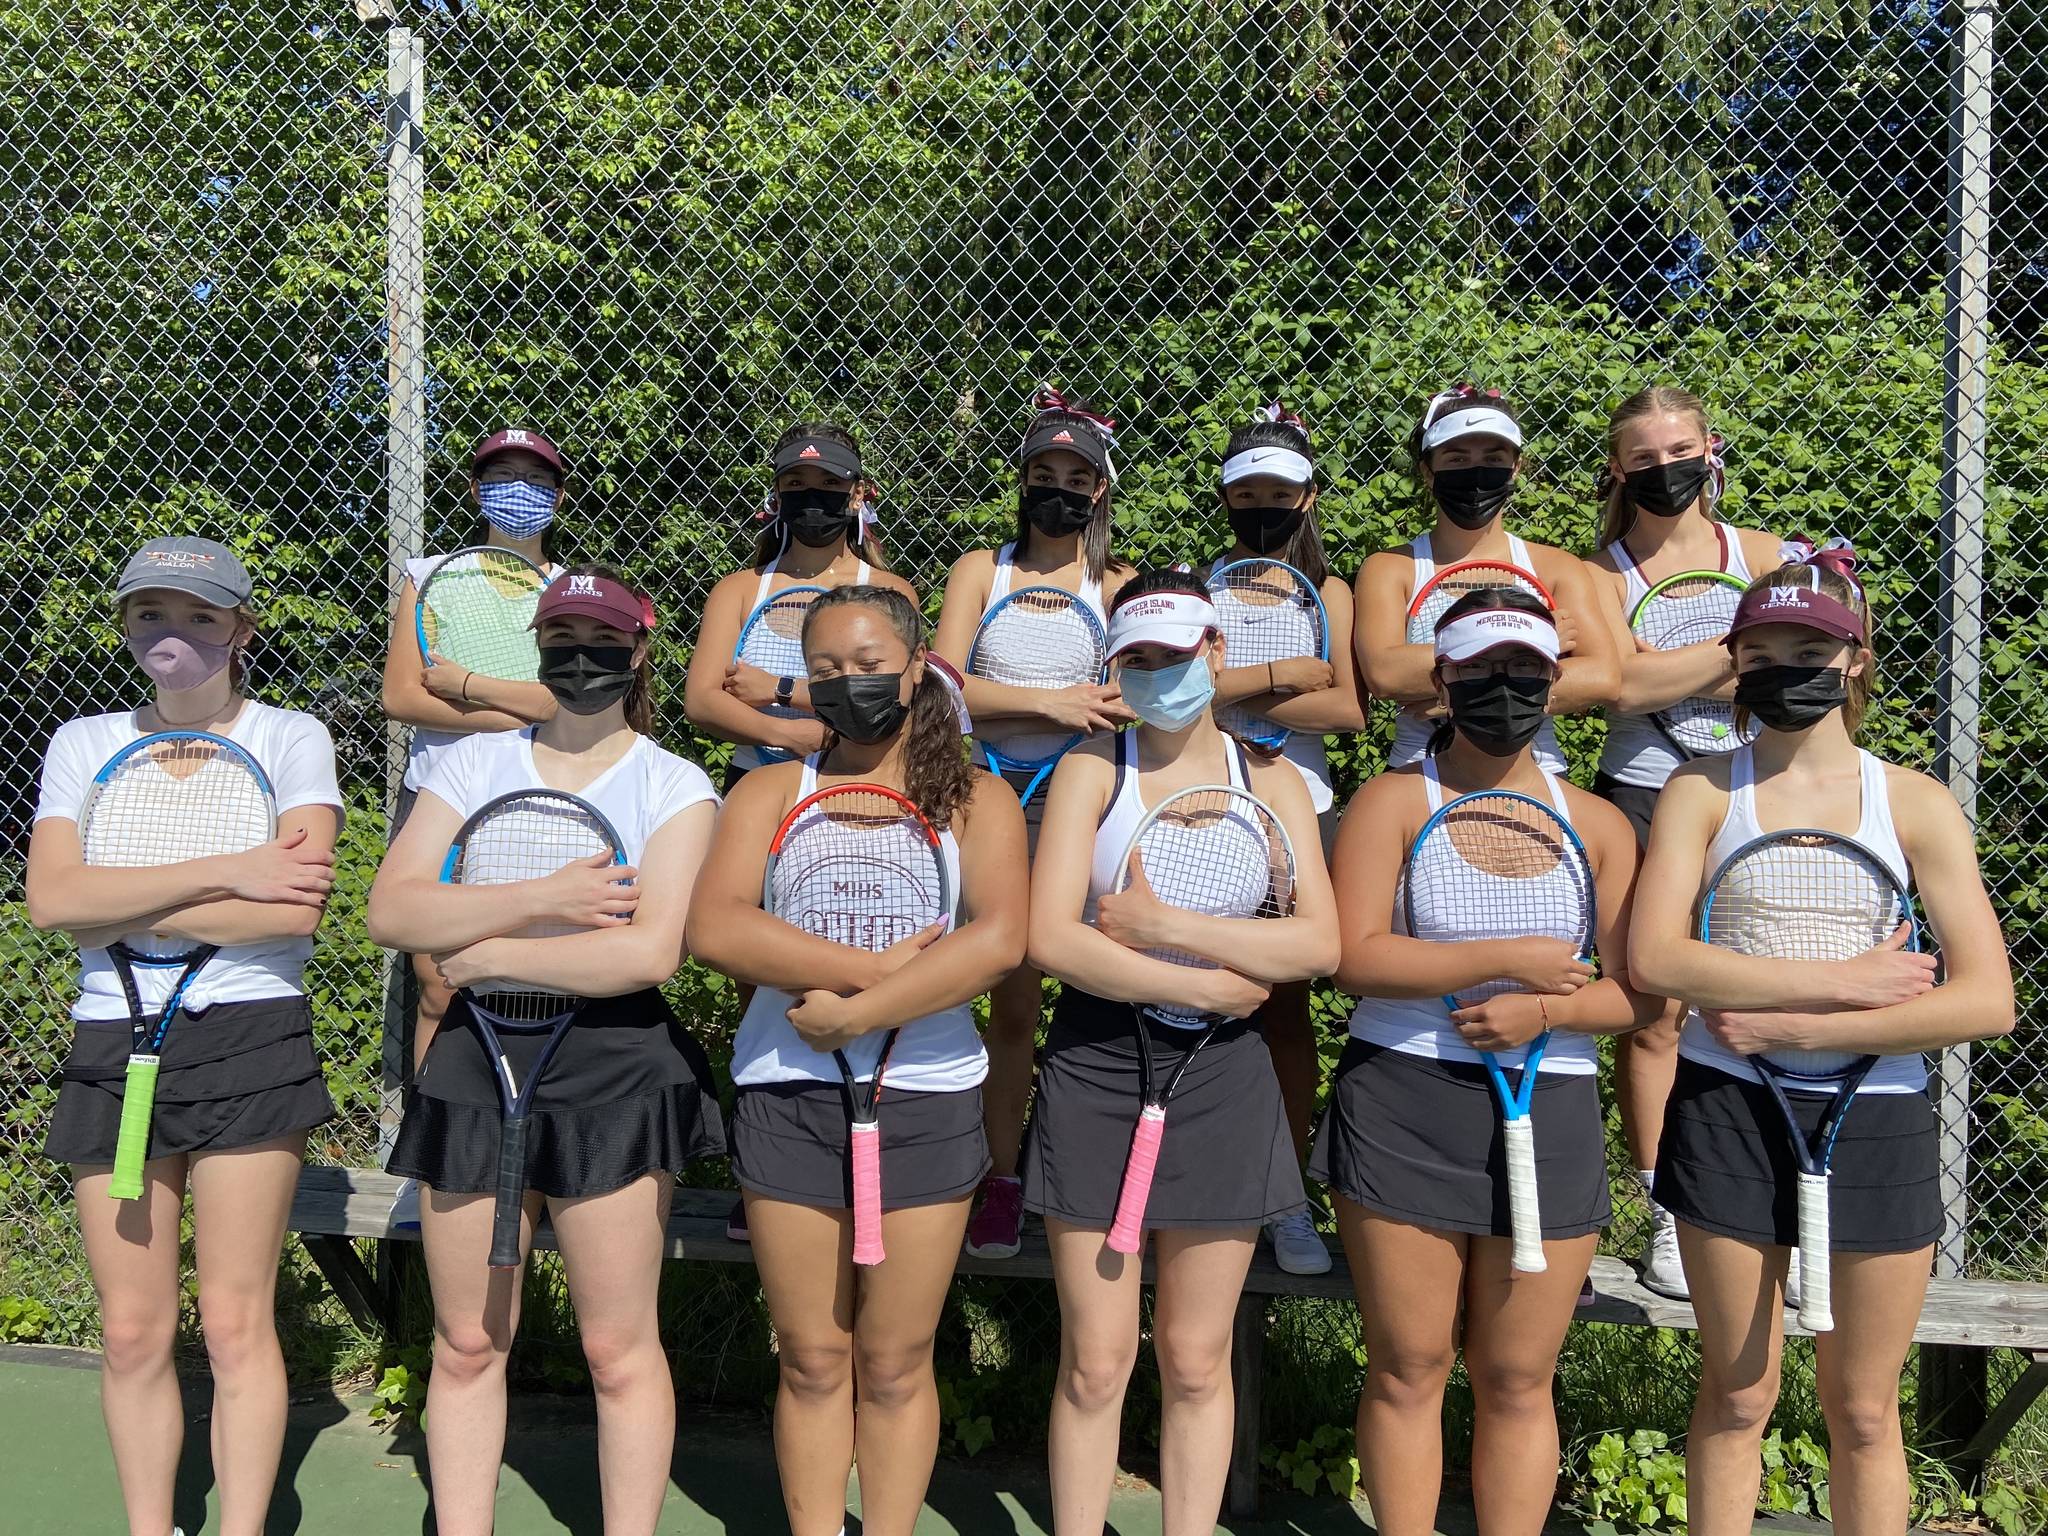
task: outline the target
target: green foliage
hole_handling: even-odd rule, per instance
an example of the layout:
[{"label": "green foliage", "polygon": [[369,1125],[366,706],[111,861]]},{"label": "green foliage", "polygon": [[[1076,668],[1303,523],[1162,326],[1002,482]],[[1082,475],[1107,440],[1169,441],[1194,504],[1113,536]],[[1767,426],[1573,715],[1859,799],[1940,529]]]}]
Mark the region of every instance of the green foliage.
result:
[{"label": "green foliage", "polygon": [[1590,1443],[1574,1447],[1565,1460],[1569,1485],[1565,1507],[1590,1523],[1593,1530],[1611,1536],[1618,1530],[1641,1531],[1683,1530],[1686,1522],[1685,1461],[1663,1432],[1644,1429],[1625,1436],[1611,1430]]},{"label": "green foliage", "polygon": [[994,1443],[997,1437],[990,1407],[1004,1388],[998,1376],[991,1374],[960,1376],[940,1375],[937,1385],[940,1408],[942,1449],[952,1450],[971,1458]]},{"label": "green foliage", "polygon": [[56,1313],[42,1302],[32,1297],[12,1295],[0,1298],[0,1343],[30,1343],[42,1340],[56,1320]]},{"label": "green foliage", "polygon": [[1827,1451],[1804,1431],[1788,1438],[1780,1427],[1773,1427],[1764,1439],[1762,1447],[1763,1472],[1757,1508],[1762,1512],[1830,1518]]},{"label": "green foliage", "polygon": [[1325,1485],[1338,1499],[1349,1500],[1357,1489],[1360,1473],[1353,1430],[1334,1425],[1321,1425],[1306,1439],[1298,1440],[1291,1449],[1269,1444],[1261,1449],[1261,1464],[1302,1494],[1312,1494]]},{"label": "green foliage", "polygon": [[431,1352],[425,1348],[409,1348],[398,1351],[398,1357],[385,1365],[373,1393],[368,1415],[372,1424],[381,1429],[397,1431],[421,1422],[425,1407],[428,1377],[431,1369]]}]

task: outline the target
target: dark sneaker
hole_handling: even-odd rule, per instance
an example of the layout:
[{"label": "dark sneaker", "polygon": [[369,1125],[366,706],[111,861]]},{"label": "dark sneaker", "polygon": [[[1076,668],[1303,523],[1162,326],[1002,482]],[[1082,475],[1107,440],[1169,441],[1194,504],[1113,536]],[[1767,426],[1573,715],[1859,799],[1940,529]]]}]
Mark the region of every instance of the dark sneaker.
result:
[{"label": "dark sneaker", "polygon": [[1005,1259],[1014,1257],[1020,1252],[1023,1209],[1021,1181],[1017,1178],[991,1175],[982,1182],[980,1203],[969,1222],[963,1246],[969,1256],[986,1259]]}]

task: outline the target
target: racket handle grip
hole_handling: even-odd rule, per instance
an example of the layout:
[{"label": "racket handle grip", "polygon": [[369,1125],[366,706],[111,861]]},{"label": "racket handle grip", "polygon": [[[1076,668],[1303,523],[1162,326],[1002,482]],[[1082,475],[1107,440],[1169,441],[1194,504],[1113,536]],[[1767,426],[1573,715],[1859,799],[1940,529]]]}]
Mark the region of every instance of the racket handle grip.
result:
[{"label": "racket handle grip", "polygon": [[133,1200],[142,1196],[160,1057],[153,1055],[134,1055],[129,1058],[126,1069],[113,1170],[107,1191],[112,1199]]},{"label": "racket handle grip", "polygon": [[1801,1299],[1797,1314],[1800,1324],[1815,1334],[1832,1331],[1834,1325],[1831,1307],[1831,1248],[1829,1194],[1829,1176],[1825,1172],[1817,1175],[1801,1173],[1797,1191],[1798,1242],[1801,1271]]},{"label": "racket handle grip", "polygon": [[521,1233],[527,1138],[529,1119],[524,1115],[505,1118],[501,1130],[499,1163],[493,1215],[492,1237],[488,1263],[493,1270],[517,1269],[522,1261]]},{"label": "racket handle grip", "polygon": [[1531,1274],[1545,1273],[1547,1265],[1543,1244],[1533,1126],[1527,1114],[1503,1121],[1504,1144],[1512,1245],[1511,1264],[1515,1272]]},{"label": "racket handle grip", "polygon": [[1166,1118],[1163,1106],[1145,1105],[1134,1132],[1113,1221],[1107,1237],[1107,1245],[1113,1251],[1129,1255],[1138,1254],[1143,1244],[1143,1221],[1156,1168]]},{"label": "racket handle grip", "polygon": [[878,1265],[886,1258],[882,1232],[881,1152],[878,1121],[856,1121],[851,1124],[850,1147],[853,1202],[853,1263],[864,1266]]}]

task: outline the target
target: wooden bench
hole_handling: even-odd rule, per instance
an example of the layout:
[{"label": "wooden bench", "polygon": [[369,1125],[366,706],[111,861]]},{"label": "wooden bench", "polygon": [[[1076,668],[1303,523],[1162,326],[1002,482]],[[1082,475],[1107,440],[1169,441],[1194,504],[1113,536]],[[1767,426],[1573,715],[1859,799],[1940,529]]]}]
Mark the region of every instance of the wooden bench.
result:
[{"label": "wooden bench", "polygon": [[[1949,1425],[1943,1438],[1949,1461],[1974,1475],[2048,1385],[2048,1285],[1936,1278],[1914,1335],[1917,1343],[1982,1354],[2001,1347],[2022,1353],[2028,1366],[1995,1404],[1978,1399],[1976,1411]],[[337,1296],[363,1328],[389,1330],[392,1320],[377,1282],[352,1243],[358,1239],[417,1241],[418,1230],[393,1227],[392,1206],[400,1180],[376,1170],[311,1165],[302,1173],[290,1222]],[[1233,1376],[1237,1421],[1228,1482],[1228,1510],[1237,1517],[1252,1514],[1257,1496],[1261,1385],[1267,1304],[1275,1295],[1354,1301],[1354,1292],[1341,1258],[1328,1275],[1307,1277],[1285,1274],[1262,1245],[1252,1267],[1234,1326]],[[1577,1313],[1577,1321],[1691,1330],[1696,1323],[1691,1305],[1659,1297],[1641,1286],[1632,1268],[1615,1258],[1599,1257],[1592,1268],[1597,1300]],[[683,1188],[677,1190],[668,1227],[667,1256],[699,1262],[751,1265],[752,1249],[727,1238],[724,1223],[735,1196],[732,1191]],[[1010,1260],[982,1260],[960,1255],[959,1274],[1051,1281],[1052,1267],[1043,1234],[1028,1225],[1021,1254]],[[535,1246],[553,1248],[553,1231],[543,1222]],[[1804,1332],[1788,1313],[1787,1333]]]}]

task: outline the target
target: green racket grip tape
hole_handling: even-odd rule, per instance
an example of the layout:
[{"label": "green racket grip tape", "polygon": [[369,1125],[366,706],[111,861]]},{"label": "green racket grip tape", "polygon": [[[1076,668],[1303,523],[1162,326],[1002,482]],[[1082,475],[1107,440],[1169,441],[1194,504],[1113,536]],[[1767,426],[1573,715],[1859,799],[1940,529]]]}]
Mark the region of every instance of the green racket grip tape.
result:
[{"label": "green racket grip tape", "polygon": [[159,1063],[159,1057],[152,1056],[131,1056],[127,1066],[113,1172],[108,1191],[111,1198],[129,1200],[141,1197]]}]

